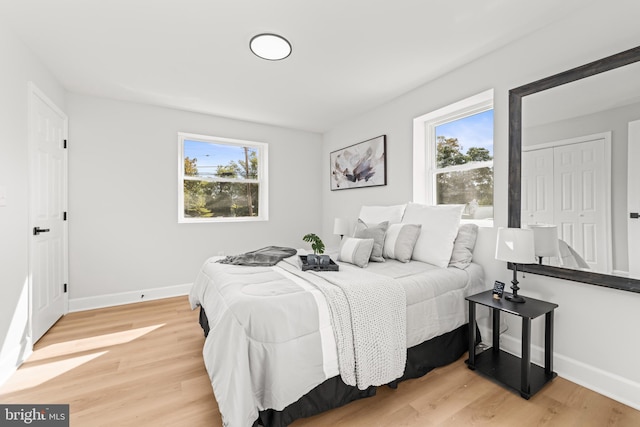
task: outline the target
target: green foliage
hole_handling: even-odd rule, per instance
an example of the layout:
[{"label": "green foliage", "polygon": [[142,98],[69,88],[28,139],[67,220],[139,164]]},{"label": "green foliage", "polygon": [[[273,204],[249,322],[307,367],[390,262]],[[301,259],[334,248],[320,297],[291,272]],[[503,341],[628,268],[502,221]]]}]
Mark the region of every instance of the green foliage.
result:
[{"label": "green foliage", "polygon": [[[206,207],[206,194],[207,196],[206,182],[190,180],[184,180],[184,211],[186,217],[212,217],[213,213],[208,209]],[[191,159],[187,156],[184,160],[184,164],[185,176],[198,176],[197,159]]]},{"label": "green foliage", "polygon": [[187,156],[184,160],[184,174],[187,176],[196,176],[198,175],[197,162],[197,158],[191,159]]},{"label": "green foliage", "polygon": [[472,147],[467,150],[466,156],[470,159],[468,160],[477,162],[481,161],[487,161],[492,160],[489,151],[485,148],[476,147]]},{"label": "green foliage", "polygon": [[[184,179],[184,208],[186,217],[231,217],[258,216],[257,208],[259,199],[259,187],[258,183],[232,182],[211,182],[203,180],[188,180]],[[257,150],[244,147],[244,159],[232,160],[226,165],[217,166],[215,175],[220,178],[235,180],[250,179],[257,179],[258,173],[258,165]],[[191,159],[186,156],[184,165],[185,175],[198,177],[197,158]]]},{"label": "green foliage", "polygon": [[[481,206],[493,206],[493,168],[485,167],[462,172],[451,172],[438,174],[436,180],[438,204],[468,204],[474,200]],[[446,138],[442,136],[437,136],[437,166],[441,168],[475,162],[492,161],[492,157],[487,149],[478,147],[470,147],[465,154],[462,147],[457,138]]]},{"label": "green foliage", "polygon": [[324,243],[322,241],[317,235],[313,233],[310,233],[303,236],[303,241],[311,243],[312,250],[313,250],[316,255],[324,253],[325,247]]},{"label": "green foliage", "polygon": [[239,167],[235,161],[231,161],[228,165],[221,165],[217,166],[216,171],[216,176],[226,178],[237,178],[239,174]]},{"label": "green foliage", "polygon": [[464,164],[470,161],[470,159],[460,151],[464,148],[458,142],[457,138],[446,138],[443,136],[437,136],[437,166],[440,168],[457,165]]}]

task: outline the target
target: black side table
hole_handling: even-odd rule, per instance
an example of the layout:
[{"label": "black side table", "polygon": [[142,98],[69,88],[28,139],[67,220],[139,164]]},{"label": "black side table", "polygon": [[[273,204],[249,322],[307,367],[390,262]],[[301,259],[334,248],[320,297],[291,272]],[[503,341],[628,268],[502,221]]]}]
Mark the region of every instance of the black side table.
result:
[{"label": "black side table", "polygon": [[[476,370],[502,383],[506,386],[520,393],[523,398],[528,399],[547,383],[557,376],[553,369],[553,325],[554,311],[559,305],[526,297],[526,303],[514,303],[503,298],[497,300],[493,298],[493,291],[489,290],[481,293],[466,297],[469,304],[469,358],[466,362],[470,370]],[[513,314],[522,318],[522,357],[520,358],[504,351],[499,349],[499,336],[500,316],[501,312]],[[492,313],[493,347],[475,355],[476,307],[476,303],[489,307]],[[545,314],[545,364],[544,368],[532,363],[530,359],[531,339],[531,320]]]}]

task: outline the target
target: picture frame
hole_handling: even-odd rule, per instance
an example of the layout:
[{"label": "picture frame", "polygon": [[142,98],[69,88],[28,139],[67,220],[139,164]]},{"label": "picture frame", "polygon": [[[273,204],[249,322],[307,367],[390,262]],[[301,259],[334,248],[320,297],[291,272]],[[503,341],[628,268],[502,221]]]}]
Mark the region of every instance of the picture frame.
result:
[{"label": "picture frame", "polygon": [[493,293],[493,298],[498,300],[502,298],[504,292],[505,284],[505,283],[499,281],[495,281],[493,290],[492,295]]},{"label": "picture frame", "polygon": [[330,153],[330,187],[332,191],[339,190],[380,186],[387,185],[386,160],[386,135],[380,135],[380,136],[334,151]]}]

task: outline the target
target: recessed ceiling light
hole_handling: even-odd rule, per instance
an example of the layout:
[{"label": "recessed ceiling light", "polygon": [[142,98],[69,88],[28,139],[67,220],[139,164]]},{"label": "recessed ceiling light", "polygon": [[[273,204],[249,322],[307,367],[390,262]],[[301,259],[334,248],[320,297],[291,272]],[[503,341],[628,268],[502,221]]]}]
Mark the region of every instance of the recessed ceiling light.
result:
[{"label": "recessed ceiling light", "polygon": [[250,42],[250,48],[253,53],[259,57],[268,60],[281,60],[287,57],[291,54],[292,48],[289,42],[284,38],[275,34],[260,34],[253,37]]}]

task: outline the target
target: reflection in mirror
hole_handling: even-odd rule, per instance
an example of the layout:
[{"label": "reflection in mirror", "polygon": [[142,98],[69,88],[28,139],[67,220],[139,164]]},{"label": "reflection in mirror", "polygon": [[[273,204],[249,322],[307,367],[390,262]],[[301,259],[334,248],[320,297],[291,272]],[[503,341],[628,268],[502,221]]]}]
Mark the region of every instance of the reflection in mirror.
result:
[{"label": "reflection in mirror", "polygon": [[522,100],[522,200],[521,226],[544,223],[558,225],[559,252],[557,256],[546,258],[545,263],[565,268],[582,269],[598,273],[624,275],[629,274],[629,266],[635,262],[640,263],[640,253],[629,253],[628,248],[627,206],[628,170],[628,135],[629,123],[640,119],[640,64],[636,63],[528,96]]},{"label": "reflection in mirror", "polygon": [[640,193],[632,196],[640,180],[640,147],[640,124],[640,51],[640,47],[510,91],[510,160],[509,227],[532,227],[538,238],[543,234],[548,239],[555,234],[555,239],[547,240],[546,247],[537,251],[538,265],[530,266],[531,272],[640,292],[640,246],[640,219],[634,219],[631,214],[640,210]]},{"label": "reflection in mirror", "polygon": [[547,263],[550,265],[554,265],[563,266],[568,263],[561,254],[560,249],[560,240],[558,236],[558,227],[554,224],[542,224],[538,223],[534,224],[530,223],[526,225],[526,227],[533,230],[534,236],[534,244],[535,256],[538,258],[539,264],[543,264],[545,257],[548,257]]}]

